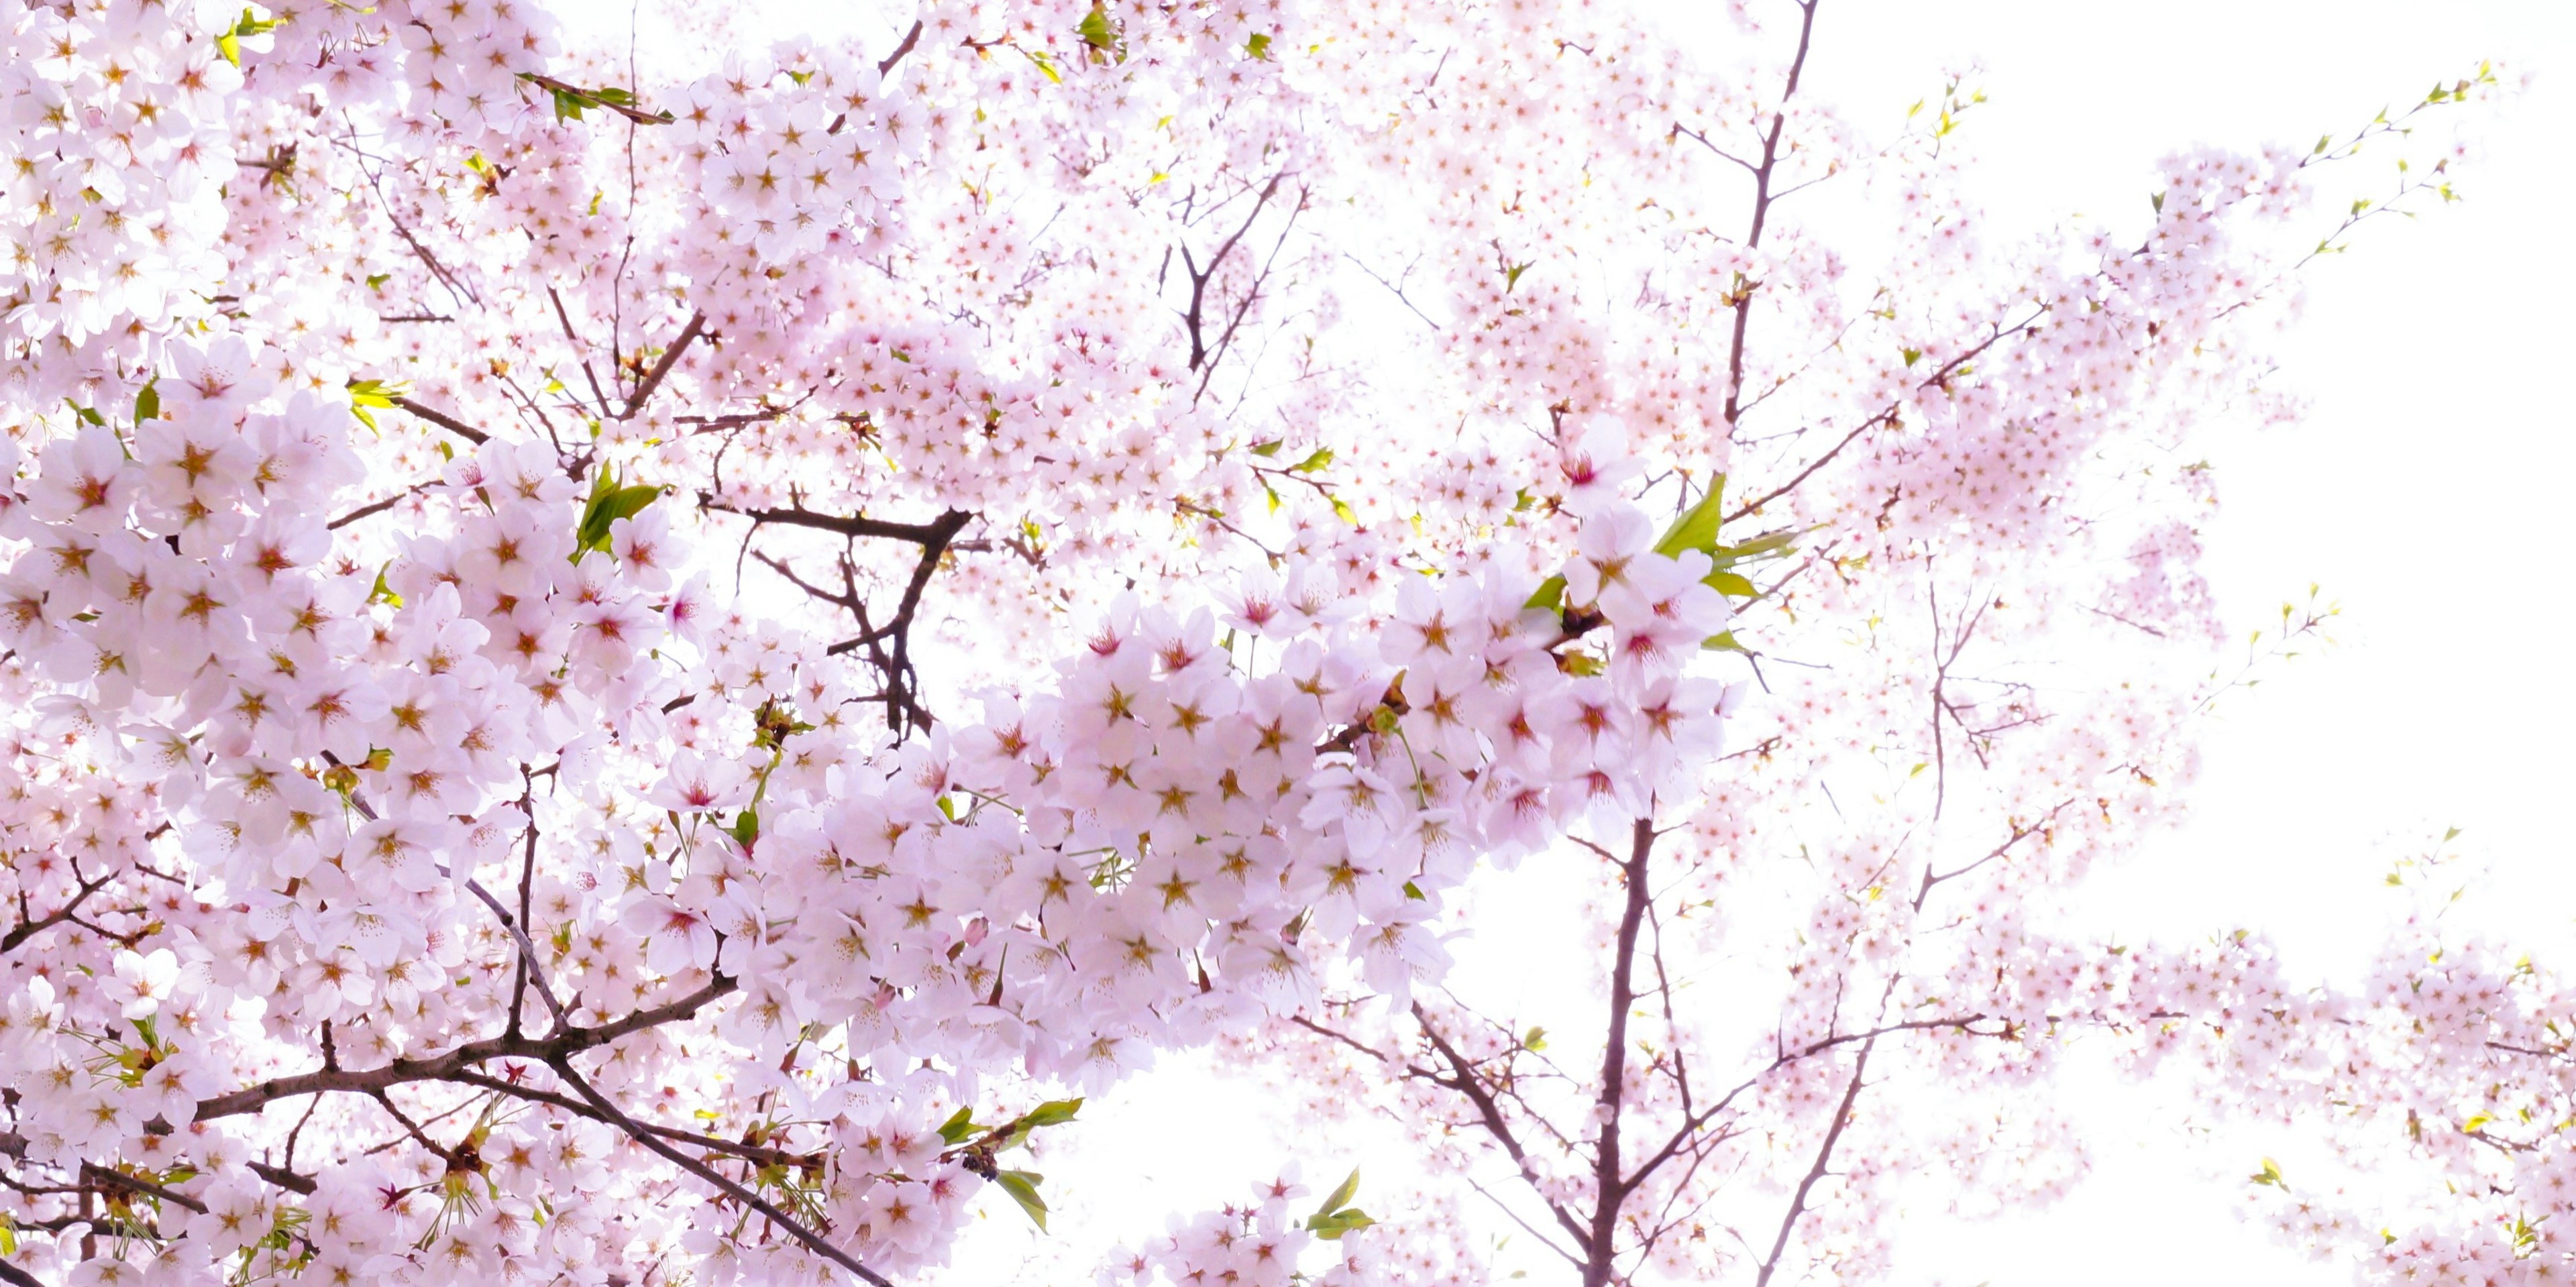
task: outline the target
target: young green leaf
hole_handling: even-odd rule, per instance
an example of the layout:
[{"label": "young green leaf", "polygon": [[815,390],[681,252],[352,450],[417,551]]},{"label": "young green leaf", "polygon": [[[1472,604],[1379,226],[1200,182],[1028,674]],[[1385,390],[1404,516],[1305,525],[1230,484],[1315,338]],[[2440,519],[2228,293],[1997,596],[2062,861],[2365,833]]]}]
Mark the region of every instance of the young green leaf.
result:
[{"label": "young green leaf", "polygon": [[1041,1104],[1022,1116],[1021,1122],[1024,1126],[1037,1127],[1057,1125],[1073,1120],[1085,1101],[1081,1097],[1068,1100],[1049,1101]]},{"label": "young green leaf", "polygon": [[1347,1232],[1372,1225],[1376,1222],[1364,1212],[1355,1207],[1309,1221],[1308,1227],[1318,1238],[1329,1241],[1339,1240]]},{"label": "young green leaf", "polygon": [[1724,595],[1732,597],[1750,599],[1759,597],[1760,592],[1748,578],[1730,571],[1716,571],[1704,579],[1706,583]]},{"label": "young green leaf", "polygon": [[1096,51],[1109,52],[1119,44],[1120,33],[1102,4],[1095,3],[1078,24],[1077,33],[1086,45]]},{"label": "young green leaf", "polygon": [[1355,1197],[1360,1178],[1360,1172],[1356,1167],[1346,1179],[1327,1196],[1309,1221],[1310,1228],[1315,1221],[1328,1217],[1340,1211]]},{"label": "young green leaf", "polygon": [[1038,1173],[1015,1170],[1004,1170],[995,1175],[995,1182],[1012,1197],[1042,1232],[1046,1230],[1047,1205],[1039,1194],[1036,1187],[1044,1178]]},{"label": "young green leaf", "polygon": [[1654,552],[1670,558],[1690,550],[1714,552],[1722,515],[1725,475],[1717,475],[1700,501],[1679,516],[1654,547]]}]

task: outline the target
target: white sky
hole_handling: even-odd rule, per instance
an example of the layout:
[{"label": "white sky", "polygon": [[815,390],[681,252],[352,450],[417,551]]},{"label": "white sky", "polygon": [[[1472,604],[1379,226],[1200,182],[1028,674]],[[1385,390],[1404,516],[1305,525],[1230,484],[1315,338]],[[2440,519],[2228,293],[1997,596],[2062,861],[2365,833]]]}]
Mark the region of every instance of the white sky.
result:
[{"label": "white sky", "polygon": [[[2409,225],[2383,219],[2315,273],[2307,314],[2282,348],[2288,380],[2313,400],[2305,425],[2211,443],[2224,510],[2210,532],[2210,570],[2226,612],[2249,628],[2315,581],[2344,606],[2335,648],[2309,654],[2228,703],[2211,735],[2194,819],[2121,872],[2099,874],[2094,898],[2137,937],[2256,926],[2283,943],[2293,974],[2327,978],[2360,968],[2398,902],[2381,881],[2398,852],[2421,852],[2450,824],[2464,829],[2457,847],[2488,863],[2496,891],[2461,911],[2567,961],[2576,906],[2563,818],[2576,752],[2563,734],[2576,705],[2565,640],[2576,618],[2546,569],[2575,506],[2560,491],[2576,458],[2576,417],[2559,391],[2576,331],[2561,308],[2576,275],[2559,243],[2575,188],[2566,162],[2576,126],[2576,4],[2165,0],[2152,6],[1998,0],[1940,5],[1828,0],[1819,86],[1854,111],[1952,60],[1978,59],[1993,105],[1969,124],[1997,209],[2098,210],[2141,199],[2145,164],[2172,142],[2311,141],[2493,56],[2538,74],[2485,136],[2485,158],[2463,177],[2467,201]],[[2229,1215],[2241,1184],[2207,1185],[2201,1173],[2250,1174],[2266,1150],[2253,1142],[2187,1145],[2104,1108],[2094,1181],[2055,1211],[1977,1228],[1923,1231],[1916,1262],[1927,1276],[2006,1287],[2062,1281],[2073,1267],[2087,1283],[2336,1283],[2343,1275],[2302,1262]]]},{"label": "white sky", "polygon": [[[2154,5],[2083,0],[1825,0],[1810,88],[1877,133],[1966,66],[1991,99],[1965,126],[1989,209],[2023,227],[2070,212],[2125,213],[2152,189],[2152,160],[2185,142],[2308,144],[2494,57],[2540,77],[2485,133],[2485,157],[2461,179],[2468,200],[2414,223],[2370,224],[2351,254],[2318,266],[2305,320],[2281,347],[2288,381],[2313,399],[2305,425],[2209,443],[2224,502],[2208,566],[2230,618],[2252,628],[2314,582],[2344,607],[2332,649],[2310,653],[2227,703],[2210,735],[2195,819],[2122,870],[2096,873],[2097,903],[2132,941],[2254,925],[2285,944],[2293,974],[2327,978],[2358,968],[2398,901],[2381,882],[2391,860],[2460,825],[2459,847],[2489,864],[2499,892],[2462,909],[2563,962],[2576,961],[2576,871],[2562,818],[2576,791],[2576,687],[2565,661],[2575,620],[2555,557],[2576,508],[2576,418],[2567,395],[2576,271],[2564,242],[2576,204],[2576,0],[2158,0]],[[2237,1187],[2198,1176],[2251,1172],[2265,1149],[2247,1141],[2188,1147],[2102,1102],[2094,1181],[2049,1213],[1910,1233],[1904,1279],[2004,1286],[2262,1282],[2284,1287],[2341,1280],[2274,1247],[2231,1215]],[[1367,1146],[1276,1119],[1249,1087],[1211,1081],[1184,1059],[1086,1111],[1082,1144],[1042,1163],[1063,1248],[1155,1233],[1166,1210],[1202,1209],[1235,1197],[1290,1155],[1324,1188]],[[1037,1272],[1020,1215],[999,1202],[947,1280],[960,1283],[1089,1277]],[[1714,34],[1714,0],[1636,0]],[[1380,1211],[1392,1194],[1364,1187],[1361,1204]],[[1496,969],[1497,952],[1471,954],[1469,968]]]}]

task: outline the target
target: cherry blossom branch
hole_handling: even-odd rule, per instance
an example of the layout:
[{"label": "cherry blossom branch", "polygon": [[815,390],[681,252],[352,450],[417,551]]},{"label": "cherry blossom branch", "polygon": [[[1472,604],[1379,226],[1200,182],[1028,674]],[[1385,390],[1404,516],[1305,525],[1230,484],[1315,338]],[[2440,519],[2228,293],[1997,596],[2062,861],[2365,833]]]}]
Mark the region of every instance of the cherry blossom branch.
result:
[{"label": "cherry blossom branch", "polygon": [[[1259,192],[1252,210],[1239,228],[1222,242],[1204,269],[1198,267],[1186,243],[1179,248],[1191,286],[1190,303],[1182,318],[1191,343],[1187,368],[1195,372],[1209,360],[1212,352],[1203,337],[1203,309],[1205,288],[1226,258],[1249,231],[1286,176],[1284,172],[1273,176]],[[1215,351],[1222,351],[1222,342]]]},{"label": "cherry blossom branch", "polygon": [[717,972],[706,985],[672,1002],[635,1012],[594,1028],[568,1027],[541,1039],[501,1036],[464,1044],[444,1054],[426,1059],[397,1059],[380,1067],[362,1070],[326,1069],[271,1079],[229,1094],[198,1101],[193,1120],[200,1123],[257,1111],[278,1100],[329,1092],[366,1093],[413,1082],[452,1080],[454,1074],[494,1060],[515,1058],[547,1063],[611,1043],[636,1032],[696,1017],[706,1006],[738,990],[739,981]]},{"label": "cherry blossom branch", "polygon": [[881,76],[890,73],[894,66],[915,48],[925,24],[917,18],[898,45],[889,55],[877,64]]},{"label": "cherry blossom branch", "polygon": [[689,345],[702,335],[706,319],[702,311],[693,311],[686,324],[629,396],[622,411],[618,412],[616,418],[626,420],[634,418],[676,365]]},{"label": "cherry blossom branch", "polygon": [[[606,416],[611,414],[608,398],[597,380],[589,355],[587,343],[579,336],[557,289],[552,283],[547,283],[546,291],[567,341],[571,344],[587,383],[602,415]],[[630,399],[630,416],[633,403]]]},{"label": "cherry blossom branch", "polygon": [[764,1199],[697,1160],[686,1156],[628,1116],[578,1074],[568,1053],[548,1062],[555,1072],[638,1143],[718,1189],[722,1193],[763,1215],[809,1249],[846,1269],[873,1287],[892,1287],[891,1283],[822,1236]]},{"label": "cherry blossom branch", "polygon": [[[669,1140],[735,1156],[759,1165],[801,1166],[819,1162],[821,1153],[804,1154],[747,1144],[649,1122],[635,1121],[634,1125]],[[608,1125],[624,1126],[584,1101],[503,1078],[470,1072],[457,1074],[449,1079],[453,1083],[476,1087],[519,1100],[548,1106]]]},{"label": "cherry blossom branch", "polygon": [[[1901,404],[1892,402],[1848,432],[1830,448],[1783,484],[1739,505],[1723,519],[1729,524],[1758,512],[1766,503],[1788,494],[1835,459],[1846,448],[1873,429],[1897,423],[1901,413]],[[2021,322],[2009,327],[1998,327],[1987,339],[1944,363],[1916,386],[1918,391],[1946,386],[1948,380],[2003,339],[2033,332],[2049,310],[2043,307]]]},{"label": "cherry blossom branch", "polygon": [[10,953],[36,935],[56,925],[76,921],[81,903],[113,881],[111,875],[101,875],[95,881],[80,878],[76,858],[72,866],[77,890],[64,905],[42,919],[28,919],[23,914],[20,923],[0,937],[0,954]]},{"label": "cherry blossom branch", "polygon": [[[1474,1064],[1463,1056],[1436,1028],[1426,1011],[1417,1003],[1411,1012],[1426,1039],[1454,1071],[1451,1079],[1425,1076],[1435,1084],[1446,1085],[1464,1095],[1478,1112],[1482,1126],[1503,1148],[1525,1181],[1533,1172],[1522,1145],[1510,1127],[1490,1089],[1483,1084]],[[1541,1193],[1541,1201],[1588,1255],[1592,1252],[1592,1234],[1570,1209]]]},{"label": "cherry blossom branch", "polygon": [[723,503],[710,493],[699,494],[700,506],[713,511],[736,514],[753,519],[756,524],[774,524],[809,528],[854,537],[884,538],[927,545],[935,543],[943,546],[974,517],[966,511],[950,510],[928,523],[913,524],[895,523],[854,515],[836,515],[801,509],[744,509]]},{"label": "cherry blossom branch", "polygon": [[[554,1031],[561,1032],[571,1027],[564,1006],[557,1000],[538,963],[534,947],[521,924],[499,900],[477,880],[467,880],[466,888],[492,910],[515,943],[524,969],[554,1020]],[[520,996],[514,992],[508,1029],[509,1034],[516,1036],[519,1024],[518,1003]],[[529,848],[532,860],[534,839],[532,822]]]},{"label": "cherry blossom branch", "polygon": [[423,405],[401,395],[393,395],[389,399],[394,406],[479,446],[491,440],[489,434],[464,423],[445,413]]},{"label": "cherry blossom branch", "polygon": [[1609,975],[1610,987],[1608,1029],[1602,1063],[1598,1136],[1594,1151],[1595,1202],[1585,1246],[1589,1257],[1583,1276],[1585,1287],[1605,1287],[1612,1277],[1618,1214],[1629,1190],[1622,1166],[1622,1133],[1626,1068],[1628,1055],[1627,1024],[1635,998],[1633,968],[1645,911],[1651,898],[1647,869],[1657,836],[1649,817],[1633,821],[1629,855],[1620,865],[1625,893]]},{"label": "cherry blossom branch", "polygon": [[[1748,252],[1758,249],[1774,198],[1772,186],[1788,103],[1796,93],[1811,46],[1815,15],[1821,0],[1798,0],[1802,15],[1799,38],[1782,93],[1765,136],[1760,163],[1751,169],[1755,185],[1755,199],[1745,247]],[[1731,437],[1740,419],[1746,347],[1753,297],[1760,283],[1740,278],[1734,289],[1732,331],[1729,348],[1728,389],[1723,411],[1728,433]]]},{"label": "cherry blossom branch", "polygon": [[1812,1190],[1828,1171],[1832,1155],[1852,1117],[1855,1103],[1862,1088],[1867,1063],[1876,1043],[1874,1038],[1864,1042],[1855,1060],[1852,1074],[1811,1167],[1796,1189],[1789,1209],[1782,1222],[1770,1252],[1757,1274],[1756,1287],[1767,1287],[1803,1213]]}]

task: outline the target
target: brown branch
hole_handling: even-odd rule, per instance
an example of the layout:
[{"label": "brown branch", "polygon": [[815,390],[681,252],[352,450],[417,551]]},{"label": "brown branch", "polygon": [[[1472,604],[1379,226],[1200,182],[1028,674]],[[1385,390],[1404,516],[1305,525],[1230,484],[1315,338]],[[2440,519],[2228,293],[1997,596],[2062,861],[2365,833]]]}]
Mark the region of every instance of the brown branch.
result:
[{"label": "brown branch", "polygon": [[80,1166],[80,1174],[84,1180],[165,1201],[200,1214],[209,1210],[203,1202],[125,1173],[84,1161]]},{"label": "brown branch", "polygon": [[[817,1162],[820,1154],[799,1154],[781,1149],[756,1146],[639,1120],[633,1125],[670,1140],[736,1156],[760,1165],[800,1166]],[[448,1079],[453,1082],[495,1092],[512,1098],[556,1108],[592,1120],[625,1128],[625,1124],[615,1121],[586,1102],[546,1090],[479,1073],[460,1073]]]},{"label": "brown branch", "polygon": [[923,30],[923,22],[917,19],[895,49],[878,64],[881,76],[891,72],[892,68],[914,49]]},{"label": "brown branch", "polygon": [[[1453,1069],[1452,1079],[1426,1076],[1426,1080],[1455,1089],[1474,1106],[1486,1131],[1502,1146],[1525,1182],[1534,1179],[1533,1170],[1519,1141],[1502,1114],[1500,1106],[1468,1060],[1434,1027],[1426,1011],[1416,1002],[1412,1014],[1426,1038]],[[1554,1217],[1588,1255],[1593,1254],[1592,1235],[1573,1213],[1542,1192],[1538,1195]]]},{"label": "brown branch", "polygon": [[804,527],[849,536],[900,540],[926,545],[936,542],[943,546],[972,516],[952,509],[930,523],[912,524],[896,523],[859,516],[826,514],[800,508],[751,510],[738,508],[719,502],[713,494],[701,492],[698,499],[703,509],[749,517],[756,523]]},{"label": "brown branch", "polygon": [[1629,1191],[1622,1167],[1622,1119],[1625,1074],[1628,1054],[1627,1025],[1635,997],[1632,973],[1644,914],[1651,897],[1647,869],[1657,834],[1649,817],[1634,820],[1629,857],[1619,864],[1624,878],[1625,896],[1611,965],[1609,1022],[1601,1073],[1601,1120],[1594,1158],[1596,1191],[1589,1236],[1584,1243],[1589,1256],[1583,1275],[1585,1287],[1605,1287],[1612,1277],[1617,1219]]},{"label": "brown branch", "polygon": [[1755,1287],[1768,1287],[1814,1187],[1827,1172],[1832,1154],[1851,1119],[1856,1099],[1862,1088],[1866,1064],[1874,1046],[1874,1039],[1863,1044],[1856,1058],[1852,1075],[1812,1166],[1795,1191],[1792,1203],[1781,1225],[1770,1253],[1759,1270]]},{"label": "brown branch", "polygon": [[444,413],[425,406],[403,396],[396,395],[389,398],[394,406],[480,446],[490,440],[490,434],[472,427]]},{"label": "brown branch", "polygon": [[[1775,196],[1771,187],[1778,162],[1787,106],[1796,93],[1811,46],[1815,16],[1820,0],[1800,0],[1802,15],[1798,42],[1780,101],[1775,107],[1764,141],[1760,163],[1750,167],[1755,186],[1755,199],[1745,246],[1748,253],[1759,246]],[[1759,283],[1739,277],[1733,295],[1733,317],[1728,371],[1729,381],[1723,413],[1730,439],[1742,414],[1741,400],[1746,348],[1753,298]]]},{"label": "brown branch", "polygon": [[762,1214],[800,1243],[825,1258],[845,1268],[873,1287],[892,1287],[891,1283],[822,1236],[764,1199],[700,1162],[682,1153],[626,1115],[573,1069],[569,1053],[548,1061],[556,1072],[638,1143],[699,1178],[727,1196]]},{"label": "brown branch", "polygon": [[393,508],[431,486],[431,482],[422,482],[411,486],[396,494],[365,505],[327,522],[325,530],[335,530]]},{"label": "brown branch", "polygon": [[1220,245],[1204,270],[1198,268],[1185,243],[1181,248],[1185,269],[1191,279],[1191,296],[1189,308],[1182,316],[1189,333],[1191,348],[1187,369],[1196,371],[1207,361],[1211,351],[1203,338],[1203,311],[1205,287],[1230,253],[1251,228],[1286,175],[1282,173],[1272,177],[1259,193],[1252,210],[1240,227]]},{"label": "brown branch", "polygon": [[317,1190],[318,1186],[315,1179],[267,1163],[254,1160],[247,1163],[248,1169],[270,1184],[304,1196],[312,1196]]},{"label": "brown branch", "polygon": [[398,1059],[377,1068],[361,1070],[326,1069],[268,1080],[235,1092],[198,1102],[193,1121],[202,1122],[258,1111],[277,1100],[330,1092],[372,1094],[392,1086],[422,1081],[452,1080],[454,1075],[493,1060],[515,1058],[550,1063],[662,1024],[694,1018],[702,1008],[738,990],[739,981],[719,973],[696,991],[660,1006],[637,1011],[595,1028],[566,1027],[542,1039],[498,1037],[468,1043],[441,1055],[420,1059]]},{"label": "brown branch", "polygon": [[694,311],[682,330],[629,397],[623,410],[617,415],[617,419],[631,419],[636,415],[678,362],[688,346],[701,335],[705,322],[704,312]]},{"label": "brown branch", "polygon": [[554,285],[549,283],[546,290],[567,340],[571,343],[579,360],[584,377],[603,416],[610,415],[609,402],[598,381],[588,356],[586,342],[580,338]]},{"label": "brown branch", "polygon": [[36,935],[58,924],[77,921],[80,904],[109,883],[110,877],[103,875],[93,882],[79,879],[76,861],[74,871],[77,890],[66,904],[42,919],[24,919],[0,938],[0,954],[11,952]]}]

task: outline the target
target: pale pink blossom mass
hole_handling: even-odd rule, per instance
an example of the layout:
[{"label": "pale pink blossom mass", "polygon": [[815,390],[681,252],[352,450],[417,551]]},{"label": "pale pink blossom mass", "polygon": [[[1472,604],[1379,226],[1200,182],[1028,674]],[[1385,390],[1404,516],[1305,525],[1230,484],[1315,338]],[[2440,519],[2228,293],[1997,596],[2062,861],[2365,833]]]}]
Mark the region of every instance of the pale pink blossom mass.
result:
[{"label": "pale pink blossom mass", "polygon": [[[2071,1047],[2190,1081],[2215,1113],[2296,1121],[2398,1197],[2264,1167],[2256,1209],[2381,1282],[2557,1282],[2576,1264],[2575,1016],[2547,965],[2422,924],[2357,994],[2292,988],[2258,933],[2180,947],[2094,941],[2055,922],[2062,890],[2181,809],[2222,635],[2196,528],[2217,498],[2189,443],[2277,414],[2264,347],[2306,262],[2385,209],[2434,209],[2453,194],[2448,123],[2498,82],[2486,67],[2311,146],[2177,151],[2125,215],[2025,242],[1989,238],[1950,139],[1974,96],[1936,87],[1902,128],[1870,133],[1798,93],[1821,0],[1747,0],[1722,47],[1685,50],[1582,0],[931,0],[857,39],[775,38],[716,4],[649,9],[634,49],[569,41],[535,0],[15,0],[0,28],[0,964],[0,1282],[41,1284],[891,1282],[945,1265],[983,1211],[1046,1222],[1043,1151],[1160,1054],[1215,1047],[1333,1115],[1381,1111],[1406,1124],[1440,1182],[1409,1196],[1326,1188],[1258,1158],[1200,1214],[1133,1211],[1101,1281],[1275,1287],[1484,1281],[1487,1223],[1508,1218],[1582,1283],[1861,1281],[1885,1275],[1898,1184],[1936,1175],[1998,1203],[2046,1200],[2083,1169],[2044,1092]],[[1580,876],[1600,1025],[1551,1037],[1443,986],[1475,889],[1538,867]],[[1838,244],[1819,210],[1866,211],[1882,241]]]}]

